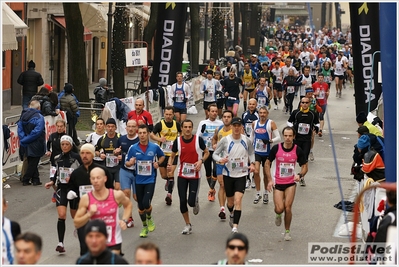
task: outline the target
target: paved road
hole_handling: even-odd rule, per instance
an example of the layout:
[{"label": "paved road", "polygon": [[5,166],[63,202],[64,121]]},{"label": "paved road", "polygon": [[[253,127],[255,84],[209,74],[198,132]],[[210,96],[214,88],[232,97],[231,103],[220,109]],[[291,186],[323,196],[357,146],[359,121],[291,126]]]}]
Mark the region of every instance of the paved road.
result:
[{"label": "paved road", "polygon": [[[307,186],[297,188],[293,211],[293,217],[291,233],[293,240],[289,242],[283,241],[283,226],[278,227],[274,225],[274,213],[273,200],[267,205],[260,203],[256,205],[252,203],[255,194],[254,189],[245,190],[243,209],[239,231],[248,235],[250,243],[248,259],[259,259],[260,264],[307,264],[307,242],[348,242],[348,238],[335,238],[334,234],[342,212],[332,206],[340,200],[330,138],[328,131],[332,131],[345,198],[350,196],[355,182],[349,174],[353,147],[357,139],[353,89],[345,89],[341,99],[336,98],[333,92],[329,101],[330,126],[327,121],[322,138],[316,137],[314,151],[315,161],[309,163],[309,171],[306,177]],[[219,209],[217,202],[212,203],[207,200],[208,185],[205,179],[201,179],[200,212],[196,217],[190,213],[194,234],[186,236],[181,234],[184,222],[179,210],[177,190],[174,191],[172,206],[166,206],[164,200],[165,194],[163,180],[158,179],[153,202],[153,216],[157,228],[146,239],[160,245],[162,261],[166,264],[211,264],[224,257],[224,243],[231,231],[228,222],[221,222],[217,216]],[[11,178],[8,182],[12,188],[3,190],[10,206],[5,216],[19,222],[23,231],[32,231],[42,235],[44,243],[40,264],[73,264],[79,255],[79,242],[73,235],[73,223],[68,215],[65,243],[67,253],[60,255],[54,250],[58,242],[56,229],[57,215],[55,204],[50,202],[52,191],[41,187],[23,187],[17,178]],[[135,202],[133,213],[136,226],[123,232],[123,251],[128,262],[134,263],[134,247],[145,240],[138,237],[141,227]],[[280,131],[286,124],[288,117],[280,110],[270,110],[270,118],[275,120]],[[200,114],[187,116],[197,125],[204,117],[202,107],[196,106]],[[43,182],[47,181],[49,165],[44,165],[39,168]],[[295,98],[294,105],[298,104],[298,98]],[[80,132],[81,138],[86,133]]]}]

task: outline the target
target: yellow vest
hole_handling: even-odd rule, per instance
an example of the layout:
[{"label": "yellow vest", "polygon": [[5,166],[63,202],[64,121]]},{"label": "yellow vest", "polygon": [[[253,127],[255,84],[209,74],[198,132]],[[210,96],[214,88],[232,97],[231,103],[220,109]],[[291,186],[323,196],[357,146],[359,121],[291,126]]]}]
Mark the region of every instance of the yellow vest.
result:
[{"label": "yellow vest", "polygon": [[252,70],[250,69],[248,73],[247,74],[245,70],[244,69],[243,76],[244,84],[248,83],[252,83],[252,85],[250,87],[246,87],[246,89],[254,89],[255,87],[255,85],[251,82],[253,82]]},{"label": "yellow vest", "polygon": [[218,136],[217,134],[218,139],[218,143],[223,137],[229,136],[228,135],[232,134],[232,126],[230,130],[226,132],[225,130],[224,132],[224,126],[222,127],[218,130]]},{"label": "yellow vest", "polygon": [[170,156],[172,152],[168,152],[164,150],[167,150],[165,147],[166,144],[170,145],[170,149],[171,149],[171,145],[178,136],[178,132],[177,125],[175,120],[173,120],[173,125],[171,128],[167,127],[165,121],[163,120],[161,120],[162,129],[159,134],[160,137],[165,137],[166,141],[165,143],[159,142],[159,146],[163,149],[166,156]]}]

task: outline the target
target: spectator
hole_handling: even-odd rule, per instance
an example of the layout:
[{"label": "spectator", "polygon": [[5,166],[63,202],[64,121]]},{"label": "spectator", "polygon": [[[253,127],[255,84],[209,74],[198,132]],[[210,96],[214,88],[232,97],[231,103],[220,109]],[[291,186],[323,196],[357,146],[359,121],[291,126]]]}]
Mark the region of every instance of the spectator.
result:
[{"label": "spectator", "polygon": [[40,159],[46,152],[45,131],[45,122],[43,117],[40,112],[40,105],[39,101],[34,100],[30,102],[29,108],[22,111],[20,119],[17,123],[18,127],[18,135],[20,142],[20,154],[27,156],[28,165],[25,173],[22,180],[23,182],[23,186],[31,185],[30,179],[34,186],[41,185],[39,174],[37,166],[38,166]]},{"label": "spectator", "polygon": [[58,112],[56,111],[56,107],[58,103],[58,98],[56,93],[52,92],[50,92],[47,88],[43,86],[36,95],[35,95],[30,99],[33,100],[38,100],[41,106],[41,111],[43,116],[51,115],[52,116],[57,116]]},{"label": "spectator", "polygon": [[244,234],[240,233],[232,233],[228,238],[226,244],[226,251],[225,251],[227,258],[222,260],[217,261],[217,265],[221,265],[242,264],[248,264],[245,260],[246,257],[248,253],[249,247],[249,242],[247,238]]},{"label": "spectator", "polygon": [[146,242],[148,243],[143,243],[136,247],[135,254],[135,264],[149,264],[151,265],[162,264],[161,260],[160,259],[160,251],[159,247],[155,244],[151,242]]},{"label": "spectator", "polygon": [[107,242],[108,236],[106,223],[103,220],[97,219],[88,222],[85,228],[86,235],[85,239],[89,252],[80,257],[75,264],[129,264],[123,257],[112,252],[107,246]]},{"label": "spectator", "polygon": [[367,117],[365,113],[363,112],[361,112],[357,115],[356,120],[357,122],[359,127],[362,126],[366,126],[369,130],[370,133],[375,135],[378,136],[382,137],[383,136],[381,131],[374,125],[367,120]]},{"label": "spectator", "polygon": [[21,232],[20,226],[17,222],[9,220],[9,219],[4,216],[4,212],[6,211],[8,207],[8,203],[3,194],[2,225],[3,232],[2,245],[3,252],[2,255],[2,264],[5,265],[13,264],[14,262],[14,241],[16,238]]},{"label": "spectator", "polygon": [[77,118],[78,118],[76,114],[78,112],[79,108],[78,103],[76,100],[76,98],[73,93],[74,89],[72,84],[67,83],[64,87],[64,91],[65,93],[60,99],[60,104],[61,110],[66,111],[67,111],[67,122],[69,126],[68,129],[68,135],[72,137],[75,144],[75,145],[79,146],[80,145],[80,141],[78,139],[76,129],[75,127],[77,122]]},{"label": "spectator", "polygon": [[[96,87],[95,88],[93,92],[95,96],[95,101],[96,103],[100,103],[105,105],[106,102],[108,102],[110,94],[107,86],[107,80],[104,78],[100,78],[99,81],[99,85]],[[100,106],[97,108],[102,108],[102,106]]]},{"label": "spectator", "polygon": [[28,64],[28,70],[25,71],[21,73],[17,80],[18,83],[23,86],[22,93],[23,97],[22,102],[23,109],[27,108],[32,97],[36,94],[38,90],[38,86],[40,86],[44,84],[44,82],[41,74],[40,73],[35,71],[35,63],[31,60]]},{"label": "spectator", "polygon": [[18,235],[14,242],[15,248],[16,249],[15,256],[17,264],[25,264],[32,265],[36,264],[39,260],[41,256],[42,244],[42,238],[36,234],[31,232],[28,232]]}]

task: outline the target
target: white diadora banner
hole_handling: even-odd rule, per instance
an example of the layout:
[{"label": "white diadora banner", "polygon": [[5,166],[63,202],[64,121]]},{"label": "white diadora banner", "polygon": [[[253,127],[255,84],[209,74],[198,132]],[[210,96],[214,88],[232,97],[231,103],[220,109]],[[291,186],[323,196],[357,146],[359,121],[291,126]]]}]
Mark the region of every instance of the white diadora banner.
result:
[{"label": "white diadora banner", "polygon": [[147,66],[147,48],[135,48],[131,49],[125,49],[126,62],[126,66],[128,67],[143,66]]},{"label": "white diadora banner", "polygon": [[[21,163],[19,153],[20,143],[18,135],[18,128],[17,124],[13,124],[8,126],[10,130],[10,137],[7,141],[8,145],[7,151],[3,145],[2,161],[3,169],[11,168]],[[45,121],[46,142],[51,134],[56,131],[56,126],[55,124],[58,119],[62,119],[66,120],[65,112],[61,111],[58,116],[48,116],[44,117]],[[1,139],[3,141],[3,132],[2,134]]]}]

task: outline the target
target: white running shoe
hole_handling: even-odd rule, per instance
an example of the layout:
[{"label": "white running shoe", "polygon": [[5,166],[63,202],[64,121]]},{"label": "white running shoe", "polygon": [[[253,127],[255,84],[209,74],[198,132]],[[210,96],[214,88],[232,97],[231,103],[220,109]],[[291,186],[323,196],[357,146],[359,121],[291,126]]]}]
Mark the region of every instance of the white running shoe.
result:
[{"label": "white running shoe", "polygon": [[183,230],[182,233],[182,234],[187,235],[191,234],[192,230],[192,228],[191,224],[186,224],[186,225]]},{"label": "white running shoe", "polygon": [[309,156],[310,161],[314,161],[314,156],[312,151],[311,153],[310,151]]},{"label": "white running shoe", "polygon": [[278,226],[280,226],[282,222],[282,219],[281,216],[282,218],[281,213],[279,217],[276,213],[275,221],[275,225]]},{"label": "white running shoe", "polygon": [[287,241],[291,241],[292,239],[291,234],[290,236],[290,232],[285,232],[284,236],[284,240]]}]

